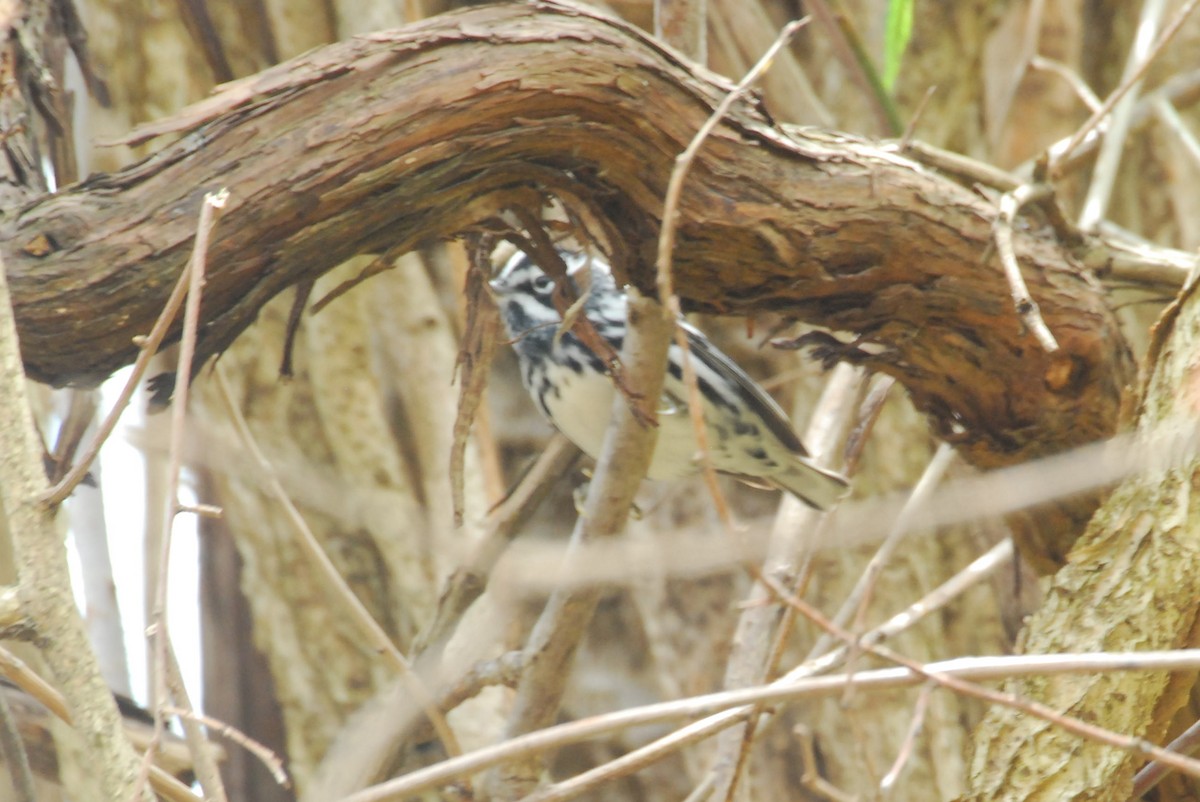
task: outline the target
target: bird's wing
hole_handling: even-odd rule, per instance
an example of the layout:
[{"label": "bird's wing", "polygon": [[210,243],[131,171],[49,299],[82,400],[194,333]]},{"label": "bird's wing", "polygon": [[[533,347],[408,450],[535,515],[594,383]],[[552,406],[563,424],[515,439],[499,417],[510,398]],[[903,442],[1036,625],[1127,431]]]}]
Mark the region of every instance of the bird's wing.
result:
[{"label": "bird's wing", "polygon": [[685,331],[691,353],[701,365],[727,382],[733,383],[756,415],[764,422],[770,432],[787,448],[800,456],[807,456],[808,452],[792,427],[789,419],[774,399],[757,384],[731,359],[712,344],[703,333],[683,320],[677,324]]}]

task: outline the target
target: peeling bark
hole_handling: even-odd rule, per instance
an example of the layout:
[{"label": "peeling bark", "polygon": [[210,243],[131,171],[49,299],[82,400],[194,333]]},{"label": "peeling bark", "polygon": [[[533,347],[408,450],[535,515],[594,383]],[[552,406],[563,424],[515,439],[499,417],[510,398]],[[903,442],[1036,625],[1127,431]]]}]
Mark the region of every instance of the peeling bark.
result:
[{"label": "peeling bark", "polygon": [[[0,221],[28,371],[36,378],[58,384],[93,383],[134,358],[133,336],[145,332],[187,257],[197,208],[205,192],[226,185],[233,195],[211,250],[200,354],[217,354],[246,327],[269,298],[359,252],[409,248],[454,234],[510,205],[530,203],[530,189],[555,193],[588,211],[631,281],[648,289],[664,188],[674,159],[730,86],[620,22],[571,6],[545,2],[476,9],[324,48],[239,82],[145,134],[187,129],[187,134],[142,163],[33,202]],[[678,289],[693,308],[731,313],[780,312],[884,346],[869,364],[902,380],[920,410],[978,466],[1012,463],[1109,435],[1115,429],[1132,362],[1098,285],[1038,219],[1024,219],[1015,239],[1027,282],[1063,351],[1048,356],[1021,327],[990,243],[994,204],[959,185],[869,142],[812,131],[785,133],[756,102],[739,103],[700,154],[683,195],[676,265]]]}]

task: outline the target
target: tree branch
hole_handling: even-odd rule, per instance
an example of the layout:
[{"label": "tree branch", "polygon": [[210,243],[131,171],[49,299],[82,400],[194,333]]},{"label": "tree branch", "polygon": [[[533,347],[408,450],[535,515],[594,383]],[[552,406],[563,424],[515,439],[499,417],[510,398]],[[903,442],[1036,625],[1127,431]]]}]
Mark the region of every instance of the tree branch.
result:
[{"label": "tree branch", "polygon": [[[134,336],[145,333],[185,262],[193,233],[190,222],[206,190],[231,187],[229,224],[214,241],[198,354],[209,357],[227,346],[271,297],[357,253],[405,249],[455,234],[517,202],[529,203],[531,186],[588,211],[617,265],[649,265],[672,161],[731,87],[623,23],[574,6],[538,2],[471,10],[330,46],[236,83],[173,120],[143,130],[142,137],[187,130],[187,134],[142,163],[38,200],[0,219],[28,372],[55,384],[96,382],[136,356]],[[1063,348],[1043,354],[1010,307],[1002,270],[988,244],[996,206],[965,188],[869,142],[816,132],[784,133],[755,101],[738,101],[699,154],[681,200],[675,274],[680,295],[691,307],[728,313],[781,312],[883,346],[875,356],[850,348],[838,354],[897,377],[942,435],[953,439],[970,462],[985,467],[1011,463],[1112,434],[1134,368],[1099,286],[1035,216],[1022,217],[1013,242],[1032,296]],[[642,266],[627,277],[646,291],[653,272]],[[956,420],[966,433],[951,437]]]}]

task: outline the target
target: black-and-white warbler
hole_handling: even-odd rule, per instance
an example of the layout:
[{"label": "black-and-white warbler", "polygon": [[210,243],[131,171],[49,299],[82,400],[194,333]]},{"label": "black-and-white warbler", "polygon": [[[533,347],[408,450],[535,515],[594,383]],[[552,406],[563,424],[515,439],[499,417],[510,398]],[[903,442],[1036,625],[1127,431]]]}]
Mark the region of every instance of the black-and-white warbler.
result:
[{"label": "black-and-white warbler", "polygon": [[[520,250],[508,260],[489,284],[519,360],[523,383],[538,407],[562,433],[594,459],[600,452],[616,390],[601,359],[570,331],[560,331],[562,318],[551,300],[556,283]],[[814,465],[779,404],[699,331],[682,320],[678,322],[687,335],[701,397],[712,465],[719,471],[787,490],[813,507],[824,509],[846,493],[846,479]],[[658,413],[659,433],[648,476],[657,480],[692,475],[699,470],[695,432],[687,405],[688,391],[683,379],[682,349],[672,343]],[[590,267],[590,287],[585,291],[584,312],[599,335],[619,354],[626,331],[627,297],[616,285],[608,265],[595,256],[560,249],[576,290],[583,292],[574,276],[586,265]]]}]

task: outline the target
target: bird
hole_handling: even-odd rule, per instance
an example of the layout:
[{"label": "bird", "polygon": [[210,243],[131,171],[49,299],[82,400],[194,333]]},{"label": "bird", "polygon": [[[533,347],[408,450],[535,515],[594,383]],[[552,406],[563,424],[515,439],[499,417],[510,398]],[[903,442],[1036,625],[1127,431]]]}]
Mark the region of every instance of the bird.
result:
[{"label": "bird", "polygon": [[[541,413],[563,434],[594,460],[601,451],[616,389],[608,365],[571,330],[562,330],[563,319],[553,302],[556,283],[525,251],[516,251],[487,283],[518,359],[522,383]],[[695,327],[680,318],[675,324],[684,330],[702,402],[710,462],[716,470],[749,482],[785,490],[810,506],[824,511],[848,493],[847,479],[814,463],[784,412],[768,393]],[[702,469],[683,370],[684,351],[675,341],[670,345],[662,393],[657,407],[658,437],[647,475],[654,480],[674,479],[696,474]],[[609,265],[597,254],[558,246],[558,252],[594,331],[619,355],[627,329],[627,294],[617,285]],[[590,282],[580,281],[585,268],[590,274]]]}]

